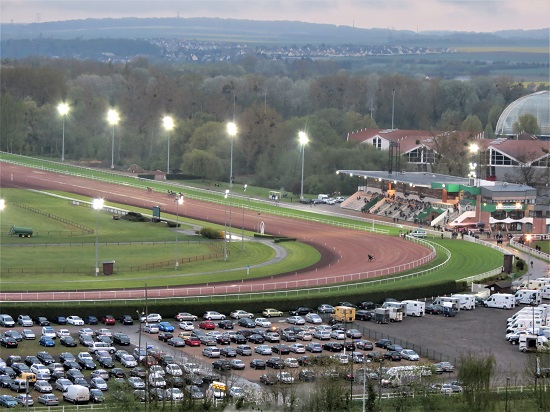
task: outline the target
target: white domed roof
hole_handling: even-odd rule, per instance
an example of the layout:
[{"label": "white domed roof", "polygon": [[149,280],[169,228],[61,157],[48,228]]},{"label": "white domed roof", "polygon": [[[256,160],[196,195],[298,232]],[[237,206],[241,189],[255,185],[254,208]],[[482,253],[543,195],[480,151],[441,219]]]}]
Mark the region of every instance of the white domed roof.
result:
[{"label": "white domed roof", "polygon": [[539,126],[541,130],[541,136],[550,136],[550,91],[540,91],[520,98],[509,105],[503,112],[499,118],[495,131],[496,135],[503,135],[507,136],[514,135],[513,126],[520,116],[526,114],[530,114],[536,117]]}]

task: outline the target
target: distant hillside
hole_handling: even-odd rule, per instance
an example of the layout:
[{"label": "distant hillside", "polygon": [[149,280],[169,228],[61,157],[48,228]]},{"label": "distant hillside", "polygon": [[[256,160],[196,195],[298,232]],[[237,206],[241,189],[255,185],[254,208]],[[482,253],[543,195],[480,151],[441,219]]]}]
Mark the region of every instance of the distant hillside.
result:
[{"label": "distant hillside", "polygon": [[152,38],[163,39],[192,39],[206,41],[219,41],[242,42],[257,44],[341,44],[390,45],[436,47],[448,47],[481,45],[488,46],[549,46],[548,29],[540,30],[513,30],[490,33],[456,32],[417,32],[401,30],[379,29],[363,29],[346,26],[307,23],[295,21],[261,21],[209,18],[124,18],[122,19],[93,19],[25,24],[5,24],[1,26],[2,40],[47,38],[48,39],[90,39],[105,38],[138,39]]}]

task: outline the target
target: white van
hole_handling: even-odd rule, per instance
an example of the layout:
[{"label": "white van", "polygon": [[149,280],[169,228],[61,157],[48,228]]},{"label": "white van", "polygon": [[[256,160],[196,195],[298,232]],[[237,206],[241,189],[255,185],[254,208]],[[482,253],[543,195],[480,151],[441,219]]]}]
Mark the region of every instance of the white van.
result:
[{"label": "white van", "polygon": [[531,305],[535,304],[537,305],[541,303],[541,295],[540,291],[531,289],[519,289],[515,294],[516,303],[523,304],[531,304]]},{"label": "white van", "polygon": [[88,404],[90,399],[90,392],[88,388],[84,386],[80,385],[70,385],[63,394],[63,400],[70,402],[74,404]]},{"label": "white van", "polygon": [[459,306],[461,310],[471,310],[475,309],[475,297],[474,295],[466,294],[454,294],[450,296],[453,298],[458,298],[459,300]]},{"label": "white van", "polygon": [[433,304],[438,304],[444,306],[448,306],[443,304],[448,303],[452,306],[449,307],[451,307],[457,311],[461,310],[460,309],[460,299],[456,297],[448,297],[444,296],[442,297],[438,297],[434,300]]},{"label": "white van", "polygon": [[424,230],[419,229],[415,230],[410,231],[409,235],[413,237],[424,238],[426,238],[427,234],[428,233]]},{"label": "white van", "polygon": [[521,318],[523,319],[519,319],[511,325],[507,327],[506,333],[513,333],[519,331],[523,331],[529,329],[530,331],[541,329],[539,328],[543,326],[540,318],[530,319],[525,319]]},{"label": "white van", "polygon": [[541,294],[541,298],[544,299],[550,299],[550,285],[545,285],[540,289],[539,290]]},{"label": "white van", "polygon": [[11,327],[15,326],[15,322],[11,316],[7,314],[0,314],[0,326],[7,327]]},{"label": "white van", "polygon": [[406,316],[413,316],[417,317],[420,316],[424,316],[425,312],[425,303],[420,301],[410,300],[405,300],[400,303],[406,304]]},{"label": "white van", "polygon": [[515,296],[513,294],[501,293],[497,293],[492,295],[487,299],[483,303],[485,307],[496,308],[511,309],[515,308],[516,304]]}]

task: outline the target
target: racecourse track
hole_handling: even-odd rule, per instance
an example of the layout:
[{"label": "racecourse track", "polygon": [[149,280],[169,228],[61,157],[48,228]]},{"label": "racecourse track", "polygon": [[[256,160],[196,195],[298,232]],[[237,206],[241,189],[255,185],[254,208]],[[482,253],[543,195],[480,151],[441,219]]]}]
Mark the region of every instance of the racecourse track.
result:
[{"label": "racecourse track", "polygon": [[[278,289],[293,288],[309,284],[314,280],[318,284],[328,284],[342,281],[342,275],[369,273],[389,274],[393,272],[384,269],[409,264],[409,268],[425,264],[431,252],[430,248],[393,236],[387,236],[297,219],[266,214],[259,216],[257,212],[244,209],[244,229],[257,232],[260,220],[264,222],[266,234],[288,236],[316,248],[322,256],[316,264],[296,272],[280,274],[269,279],[262,278],[243,280],[236,292],[265,291],[267,283],[275,281]],[[101,197],[107,201],[148,209],[158,205],[164,213],[176,214],[177,206],[172,198],[165,193],[153,192],[137,188],[100,182],[83,178],[2,163],[0,170],[0,188],[13,188],[62,191],[95,198]],[[0,301],[27,301],[127,299],[144,298],[144,289],[113,291],[34,292],[28,293],[0,293]],[[191,288],[183,286],[166,287],[148,290],[148,297],[174,297],[185,296],[198,295],[229,293],[235,285],[235,281],[195,285]],[[223,225],[226,217],[224,205],[209,203],[186,198],[185,205],[179,212],[180,216]],[[377,259],[368,262],[367,254],[373,254]],[[349,280],[356,280],[362,277],[349,276]],[[239,227],[242,218],[239,209]]]}]

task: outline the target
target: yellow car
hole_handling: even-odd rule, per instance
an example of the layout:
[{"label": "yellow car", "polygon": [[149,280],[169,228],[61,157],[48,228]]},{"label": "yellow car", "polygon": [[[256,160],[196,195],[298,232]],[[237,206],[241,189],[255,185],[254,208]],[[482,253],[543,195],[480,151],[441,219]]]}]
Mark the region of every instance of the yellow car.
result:
[{"label": "yellow car", "polygon": [[277,317],[283,316],[283,312],[280,311],[276,309],[270,308],[266,308],[268,309],[264,309],[262,313],[263,315],[264,316],[268,318],[276,316]]}]

